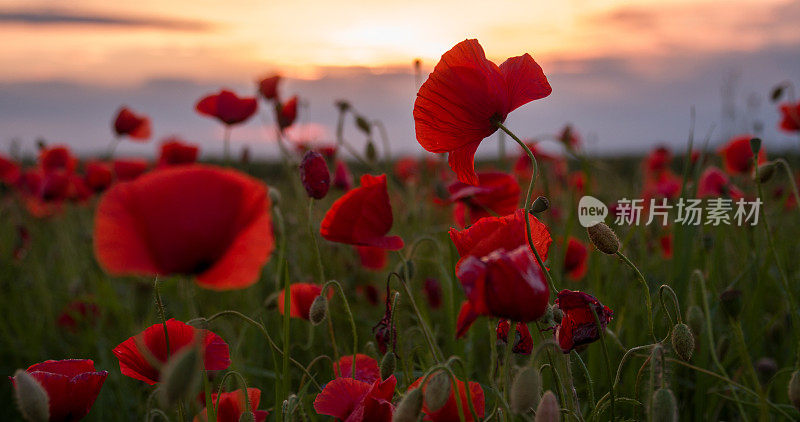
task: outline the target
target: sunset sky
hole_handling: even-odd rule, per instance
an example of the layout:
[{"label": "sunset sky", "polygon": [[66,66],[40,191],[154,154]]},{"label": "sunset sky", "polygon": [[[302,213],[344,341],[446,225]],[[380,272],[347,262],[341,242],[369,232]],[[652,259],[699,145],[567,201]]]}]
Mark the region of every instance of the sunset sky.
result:
[{"label": "sunset sky", "polygon": [[[215,149],[220,132],[213,122],[193,114],[194,100],[225,85],[246,94],[253,91],[256,78],[275,71],[287,77],[284,93],[300,95],[308,104],[301,122],[317,128],[318,136],[327,137],[335,120],[334,99],[349,98],[357,108],[387,123],[394,150],[405,152],[418,151],[410,117],[415,91],[411,62],[421,57],[426,75],[442,53],[464,38],[478,38],[490,58],[498,62],[527,51],[541,64],[554,89],[553,96],[519,110],[510,118],[524,137],[553,132],[566,122],[574,123],[596,151],[641,150],[662,141],[680,146],[689,130],[689,107],[696,106],[700,136],[713,126],[719,138],[748,128],[752,122],[736,118],[724,122],[720,92],[726,81],[733,81],[735,105],[765,121],[768,145],[791,142],[774,130],[776,115],[766,96],[771,86],[783,80],[800,81],[800,2],[793,0],[688,1],[674,0],[456,1],[404,0],[390,1],[140,0],[131,3],[100,0],[3,0],[0,9],[0,119],[0,145],[4,150],[13,137],[31,145],[35,136],[75,145],[86,152],[106,145],[110,136],[109,119],[118,105],[127,104],[153,117],[156,140],[173,133]],[[255,144],[269,140],[257,119],[233,133],[236,141]],[[130,152],[147,153],[153,146],[127,145]]]}]

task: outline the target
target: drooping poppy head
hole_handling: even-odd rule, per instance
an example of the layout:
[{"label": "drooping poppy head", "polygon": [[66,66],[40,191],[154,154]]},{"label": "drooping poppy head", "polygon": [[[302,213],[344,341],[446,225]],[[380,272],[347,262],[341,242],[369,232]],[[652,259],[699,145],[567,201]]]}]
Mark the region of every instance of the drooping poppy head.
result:
[{"label": "drooping poppy head", "polygon": [[644,164],[644,169],[646,177],[655,176],[668,169],[672,158],[672,154],[669,148],[665,146],[659,146],[654,149],[645,157]]},{"label": "drooping poppy head", "polygon": [[228,343],[211,331],[196,328],[174,319],[169,319],[166,323],[169,342],[168,350],[163,324],[159,323],[151,326],[135,336],[129,338],[114,348],[113,353],[118,358],[122,374],[152,385],[158,382],[160,377],[160,368],[155,368],[149,359],[155,359],[163,364],[167,362],[169,357],[175,355],[178,351],[196,344],[201,348],[205,370],[223,370],[229,367],[230,361]]},{"label": "drooping poppy head", "polygon": [[[211,400],[216,409],[216,417],[217,422],[239,422],[242,414],[248,409],[248,404],[255,417],[255,422],[265,422],[270,412],[263,410],[256,410],[259,406],[261,394],[261,390],[257,388],[247,388],[247,402],[245,402],[245,395],[244,391],[240,389],[230,392],[226,392],[219,395],[216,392],[211,394]],[[203,409],[194,419],[194,422],[208,422],[207,409]]]},{"label": "drooping poppy head", "polygon": [[21,174],[21,167],[14,161],[10,158],[0,154],[0,183],[4,183],[7,185],[12,186],[16,184]]},{"label": "drooping poppy head", "polygon": [[114,159],[113,164],[114,174],[117,181],[128,181],[136,179],[147,171],[148,167],[148,162],[143,159]]},{"label": "drooping poppy head", "polygon": [[374,271],[379,271],[386,267],[387,261],[387,251],[383,248],[371,246],[354,246],[359,256],[362,267]]},{"label": "drooping poppy head", "polygon": [[326,161],[320,153],[316,151],[310,150],[304,156],[299,168],[301,181],[309,197],[316,199],[321,199],[325,197],[329,189],[331,180],[330,175]]},{"label": "drooping poppy head", "polygon": [[352,189],[354,183],[352,174],[347,166],[342,160],[336,160],[334,174],[332,183],[334,187],[338,189],[346,192]]},{"label": "drooping poppy head", "polygon": [[780,111],[782,119],[780,123],[780,127],[783,131],[790,132],[800,132],[800,102],[795,104],[787,103],[780,105]]},{"label": "drooping poppy head", "polygon": [[88,161],[85,166],[85,183],[87,188],[93,192],[101,192],[107,189],[111,184],[113,180],[113,173],[111,164],[106,162],[98,161]]},{"label": "drooping poppy head", "polygon": [[[476,414],[480,420],[484,417],[485,407],[485,399],[483,390],[479,383],[470,381],[467,386],[462,380],[457,379],[456,382],[457,389],[451,387],[450,395],[444,406],[436,411],[432,411],[424,401],[422,411],[424,415],[423,420],[435,422],[452,422],[460,420],[458,406],[455,396],[456,389],[458,392],[461,406],[466,422],[478,422],[473,419],[468,400],[471,401]],[[429,378],[427,383],[423,386],[424,377],[420,377],[408,387],[408,391],[412,390],[421,386],[423,395],[431,378]]]},{"label": "drooping poppy head", "polygon": [[[380,370],[377,361],[368,355],[360,354],[356,354],[356,370],[355,379],[361,381],[372,384],[374,382],[381,379],[380,374]],[[352,369],[353,355],[345,355],[340,358],[338,362],[334,363],[334,373],[336,377],[353,378]]]},{"label": "drooping poppy head", "polygon": [[[750,144],[750,140],[754,136],[746,135],[736,137],[732,138],[729,142],[719,149],[719,152],[722,156],[725,170],[730,174],[742,174],[747,175],[753,170],[753,153]],[[758,156],[758,164],[766,163],[766,155],[763,148],[760,148]]]},{"label": "drooping poppy head", "polygon": [[574,237],[570,236],[568,240],[564,261],[564,271],[571,280],[578,281],[584,277],[588,268],[588,249],[584,244]]},{"label": "drooping poppy head", "polygon": [[718,168],[710,165],[701,175],[698,184],[697,194],[699,198],[718,197],[729,197],[736,200],[744,197],[743,192],[737,187],[731,183],[728,176],[723,171]]},{"label": "drooping poppy head", "polygon": [[[525,355],[530,355],[533,349],[533,341],[529,330],[526,324],[521,323],[517,323],[515,333],[515,341],[512,349],[513,353]],[[496,330],[498,344],[505,345],[508,341],[508,337],[510,329],[510,321],[506,319],[501,319],[498,323]]]},{"label": "drooping poppy head", "polygon": [[391,402],[396,384],[396,378],[392,375],[384,381],[377,380],[370,383],[351,378],[341,377],[328,382],[314,400],[314,409],[318,414],[331,416],[341,421],[354,422],[391,422],[394,408]]},{"label": "drooping poppy head", "polygon": [[[315,298],[320,295],[322,289],[321,285],[310,283],[294,283],[290,285],[290,317],[309,320],[310,308]],[[278,309],[281,314],[284,314],[285,289],[279,293],[278,299]],[[332,293],[330,290],[327,295],[330,297]]]},{"label": "drooping poppy head", "polygon": [[[66,422],[77,421],[85,417],[89,412],[97,397],[108,374],[108,371],[96,371],[93,360],[85,359],[69,359],[65,360],[50,360],[32,365],[25,371],[40,384],[48,396],[49,410],[49,421],[58,422]],[[15,385],[14,377],[9,377]]]},{"label": "drooping poppy head", "polygon": [[127,107],[123,106],[118,111],[114,120],[113,127],[115,133],[119,136],[127,136],[133,140],[143,142],[149,138],[151,134],[151,130],[150,119],[146,116],[137,114]]},{"label": "drooping poppy head", "polygon": [[386,175],[374,176],[366,174],[361,177],[361,186],[348,192],[343,196],[334,202],[321,223],[320,233],[326,239],[330,241],[362,246],[372,246],[392,250],[400,250],[404,244],[402,239],[398,236],[386,236],[393,224],[393,217],[387,189]]},{"label": "drooping poppy head", "polygon": [[476,39],[470,39],[461,42],[445,53],[418,92],[413,112],[417,140],[423,148],[430,152],[449,153],[449,163],[462,183],[476,185],[479,181],[474,169],[474,154],[481,141],[497,130],[497,123],[503,122],[511,111],[531,101],[548,96],[552,90],[541,68],[529,54],[510,58],[499,66],[486,59],[484,51]]},{"label": "drooping poppy head", "polygon": [[199,146],[185,142],[177,137],[171,137],[164,140],[160,147],[160,153],[158,161],[158,166],[165,166],[187,164],[192,164],[196,162],[199,154]]},{"label": "drooping poppy head", "polygon": [[46,173],[54,171],[62,171],[70,173],[77,167],[77,159],[72,154],[68,146],[54,146],[42,149],[39,154],[38,161],[39,167]]},{"label": "drooping poppy head", "polygon": [[200,114],[216,118],[226,125],[233,125],[241,123],[250,118],[257,111],[257,100],[253,97],[239,97],[231,91],[224,89],[218,93],[209,95],[199,100],[195,108]]},{"label": "drooping poppy head", "polygon": [[280,75],[276,74],[265,78],[259,81],[259,92],[265,99],[270,100],[275,100],[279,98],[278,89],[278,85],[281,79]]},{"label": "drooping poppy head", "polygon": [[279,128],[283,130],[291,126],[297,118],[298,100],[298,96],[294,96],[284,103],[276,103],[276,116]]},{"label": "drooping poppy head", "polygon": [[270,202],[266,186],[259,181],[237,171],[202,165],[188,165],[168,168],[144,175],[131,182],[117,184],[106,192],[98,205],[95,218],[94,243],[95,256],[106,271],[114,275],[194,275],[201,287],[216,290],[228,290],[248,287],[257,281],[262,267],[267,261],[274,247],[270,213]]},{"label": "drooping poppy head", "polygon": [[456,202],[456,206],[454,210],[454,218],[457,224],[463,227],[469,224],[473,224],[481,218],[496,215],[502,216],[513,213],[517,208],[521,191],[517,179],[509,174],[498,172],[479,172],[478,177],[478,183],[472,185],[457,181],[449,185],[450,200]]},{"label": "drooping poppy head", "polygon": [[592,310],[596,313],[603,331],[613,315],[611,309],[601,304],[594,296],[578,291],[564,290],[558,293],[555,304],[563,314],[561,321],[555,328],[556,339],[564,353],[568,353],[576,347],[593,342],[599,339],[600,334]]}]

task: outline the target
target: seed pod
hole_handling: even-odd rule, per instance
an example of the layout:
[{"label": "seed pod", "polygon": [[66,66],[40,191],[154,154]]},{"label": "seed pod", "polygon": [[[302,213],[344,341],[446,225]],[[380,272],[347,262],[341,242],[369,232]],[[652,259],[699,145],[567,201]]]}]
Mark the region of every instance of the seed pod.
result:
[{"label": "seed pod", "polygon": [[380,365],[380,373],[381,379],[386,379],[394,373],[396,368],[396,358],[394,352],[390,351],[383,356]]},{"label": "seed pod", "polygon": [[556,422],[560,421],[560,409],[556,397],[552,391],[548,390],[544,394],[536,410],[535,422]]},{"label": "seed pod", "polygon": [[159,391],[159,400],[163,407],[170,408],[178,404],[179,401],[193,396],[200,389],[201,375],[201,359],[198,347],[188,347],[172,356],[162,369],[161,374],[162,385]]},{"label": "seed pod", "polygon": [[672,346],[678,356],[683,360],[688,362],[691,358],[695,347],[695,339],[688,325],[680,323],[681,324],[676,324],[672,331]]},{"label": "seed pod", "polygon": [[524,414],[536,408],[539,404],[541,392],[541,382],[540,375],[537,369],[533,367],[526,367],[516,376],[511,387],[510,396],[510,407],[513,412],[519,414]]},{"label": "seed pod", "polygon": [[543,196],[539,196],[533,203],[529,209],[529,214],[538,214],[545,211],[549,208],[550,204],[548,199]]},{"label": "seed pod", "polygon": [[321,154],[312,150],[306,152],[300,165],[300,171],[301,181],[309,197],[316,199],[321,199],[325,197],[329,189],[331,180],[330,173],[324,158]]},{"label": "seed pod", "polygon": [[392,422],[416,422],[419,415],[422,409],[423,404],[423,400],[421,388],[415,388],[414,390],[408,391],[398,405],[393,415]]},{"label": "seed pod", "polygon": [[796,409],[800,410],[800,371],[794,371],[790,379],[788,387],[788,396],[793,405]]},{"label": "seed pod", "polygon": [[751,138],[750,141],[750,145],[752,153],[753,151],[754,156],[757,156],[759,151],[761,147],[762,142],[760,138]]},{"label": "seed pod", "polygon": [[732,319],[738,319],[742,309],[742,291],[737,289],[729,288],[722,292],[719,297],[721,304],[721,306],[726,315]]},{"label": "seed pod", "polygon": [[335,103],[336,107],[338,108],[340,112],[344,113],[351,109],[351,107],[350,103],[346,100],[337,100]]},{"label": "seed pod", "polygon": [[777,167],[777,163],[773,161],[770,161],[765,163],[758,166],[756,171],[753,175],[753,180],[762,183],[769,181],[773,176],[775,172]]},{"label": "seed pod", "polygon": [[447,402],[450,396],[451,390],[451,383],[450,378],[446,372],[441,371],[431,376],[424,390],[424,397],[427,407],[433,412],[440,410]]},{"label": "seed pod", "polygon": [[677,401],[672,391],[667,388],[660,388],[653,394],[651,409],[651,420],[655,422],[673,422],[678,421],[678,414]]},{"label": "seed pod", "polygon": [[614,231],[604,223],[600,222],[588,228],[587,227],[588,236],[590,240],[595,246],[597,249],[606,254],[613,255],[619,251],[620,247],[620,242]]},{"label": "seed pod", "polygon": [[14,374],[13,381],[17,404],[20,412],[27,422],[47,422],[49,419],[49,398],[46,392],[40,383],[24,370],[20,369]]},{"label": "seed pod", "polygon": [[770,97],[772,102],[775,102],[779,100],[784,90],[784,85],[780,84],[774,87],[771,92]]},{"label": "seed pod", "polygon": [[686,321],[692,332],[694,334],[698,336],[702,333],[702,329],[704,325],[704,315],[702,310],[698,305],[693,305],[688,308],[686,315]]},{"label": "seed pod", "polygon": [[318,325],[325,320],[328,310],[328,303],[327,299],[323,296],[319,294],[314,300],[309,310],[309,318],[310,322],[314,325]]}]

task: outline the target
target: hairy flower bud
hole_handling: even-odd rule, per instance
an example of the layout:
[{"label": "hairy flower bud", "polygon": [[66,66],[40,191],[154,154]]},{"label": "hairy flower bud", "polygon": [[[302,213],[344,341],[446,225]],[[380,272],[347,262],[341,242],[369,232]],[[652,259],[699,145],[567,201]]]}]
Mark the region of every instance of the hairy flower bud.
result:
[{"label": "hairy flower bud", "polygon": [[309,309],[309,320],[313,325],[317,325],[324,321],[327,315],[328,309],[328,301],[324,296],[320,295],[314,299]]},{"label": "hairy flower bud", "polygon": [[751,138],[749,142],[750,142],[751,151],[753,152],[754,156],[758,156],[759,151],[761,148],[762,140],[759,138]]},{"label": "hairy flower bud", "polygon": [[548,390],[544,394],[536,410],[535,422],[556,422],[560,421],[560,408],[556,397],[552,391]]},{"label": "hairy flower bud", "polygon": [[161,374],[162,385],[159,391],[159,399],[163,407],[170,408],[178,404],[179,401],[194,396],[196,392],[200,390],[201,374],[201,359],[200,352],[198,347],[188,347],[172,356],[162,369]]},{"label": "hairy flower bud", "polygon": [[385,354],[381,360],[380,367],[380,373],[381,379],[386,379],[394,373],[396,368],[396,358],[394,352],[390,351]]},{"label": "hairy flower bud", "polygon": [[620,242],[614,231],[604,223],[600,222],[586,229],[590,240],[595,246],[597,249],[606,254],[612,255],[617,253],[620,248]]},{"label": "hairy flower bud", "polygon": [[15,372],[13,379],[16,399],[20,413],[28,422],[47,422],[49,419],[49,398],[43,386],[24,370],[20,369]]},{"label": "hairy flower bud", "polygon": [[678,414],[677,401],[672,391],[667,388],[660,388],[653,394],[651,409],[651,420],[655,422],[669,422],[678,421]]},{"label": "hairy flower bud", "polygon": [[327,164],[322,155],[318,152],[310,150],[304,156],[300,166],[300,171],[301,181],[307,193],[311,198],[318,199],[324,198],[329,190],[331,179]]},{"label": "hairy flower bud", "polygon": [[441,371],[431,376],[425,387],[424,394],[425,402],[428,408],[429,409],[434,412],[439,410],[446,404],[451,392],[451,383],[450,378],[446,372]]},{"label": "hairy flower bud", "polygon": [[414,390],[408,391],[398,405],[393,415],[392,422],[416,422],[423,406],[423,398],[421,388],[415,388]]},{"label": "hairy flower bud", "polygon": [[510,396],[510,407],[513,412],[519,414],[524,414],[536,408],[539,404],[541,392],[541,382],[540,375],[537,369],[533,367],[527,367],[519,372],[515,378],[511,387]]},{"label": "hairy flower bud", "polygon": [[534,214],[541,213],[549,209],[550,204],[547,198],[543,196],[539,196],[533,203],[529,209],[529,213]]},{"label": "hairy flower bud", "polygon": [[681,323],[680,324],[676,324],[672,331],[672,346],[677,355],[683,360],[688,362],[691,358],[694,351],[695,344],[695,340],[690,328],[688,325]]},{"label": "hairy flower bud", "polygon": [[704,315],[702,310],[698,305],[693,305],[688,308],[686,315],[686,321],[692,332],[694,334],[698,336],[701,334],[704,323]]}]

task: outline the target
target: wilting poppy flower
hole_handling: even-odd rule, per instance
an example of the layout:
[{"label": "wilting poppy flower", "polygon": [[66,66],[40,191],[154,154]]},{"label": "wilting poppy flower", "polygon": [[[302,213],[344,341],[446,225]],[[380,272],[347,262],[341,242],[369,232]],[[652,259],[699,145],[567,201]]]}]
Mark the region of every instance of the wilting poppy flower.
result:
[{"label": "wilting poppy flower", "polygon": [[654,176],[668,169],[672,158],[672,153],[666,146],[659,146],[650,152],[645,159],[644,164],[644,168],[646,176]]},{"label": "wilting poppy flower", "polygon": [[113,162],[114,175],[118,181],[128,181],[136,179],[147,171],[148,165],[148,161],[141,159],[115,159]]},{"label": "wilting poppy flower", "polygon": [[390,301],[389,283],[387,283],[387,290],[385,298],[385,311],[383,316],[379,322],[372,328],[377,344],[381,354],[385,354],[387,350],[387,346],[391,343],[396,348],[396,331],[393,322],[392,314],[393,312]]},{"label": "wilting poppy flower", "polygon": [[[248,404],[255,417],[255,422],[265,422],[269,413],[264,410],[256,410],[260,402],[261,393],[260,389],[254,388],[247,388],[247,402],[245,402],[245,393],[241,389],[220,394],[212,393],[211,397],[213,405],[216,406],[216,412],[217,422],[239,422],[242,414],[248,409]],[[194,422],[208,422],[207,409],[203,409],[203,411],[194,418]]]},{"label": "wilting poppy flower", "polygon": [[433,278],[426,278],[423,288],[428,302],[432,309],[437,309],[441,307],[442,303],[442,289],[440,284],[437,279]]},{"label": "wilting poppy flower", "polygon": [[275,100],[279,98],[278,89],[278,84],[281,80],[281,76],[276,74],[266,78],[262,79],[259,83],[259,92],[265,99],[270,100]]},{"label": "wilting poppy flower", "polygon": [[74,170],[77,165],[77,159],[72,154],[67,146],[52,146],[41,150],[38,159],[39,166],[45,173],[53,171],[60,170],[70,173]]},{"label": "wilting poppy flower", "polygon": [[[516,338],[512,350],[515,353],[525,355],[531,354],[533,347],[533,341],[529,330],[526,324],[522,323],[517,323],[515,333]],[[498,342],[501,342],[507,345],[510,328],[510,321],[506,319],[501,319],[498,323],[496,330]]]},{"label": "wilting poppy flower", "polygon": [[393,250],[397,250],[403,248],[403,240],[398,236],[386,236],[393,224],[392,210],[387,190],[386,175],[374,176],[366,174],[361,177],[361,186],[350,191],[333,203],[321,223],[320,233],[325,239],[336,242],[362,246],[373,246]]},{"label": "wilting poppy flower", "polygon": [[457,202],[454,212],[454,218],[459,226],[463,226],[474,223],[481,218],[496,215],[502,216],[514,212],[517,208],[521,191],[517,179],[509,174],[498,172],[480,172],[478,176],[478,183],[472,185],[457,181],[448,186],[451,201]]},{"label": "wilting poppy flower", "polygon": [[297,118],[298,98],[297,96],[293,96],[286,103],[276,103],[276,117],[279,128],[283,130],[291,126]]},{"label": "wilting poppy flower", "polygon": [[796,132],[800,131],[800,102],[795,104],[787,103],[780,105],[780,111],[782,118],[780,123],[780,127],[783,131],[790,132]]},{"label": "wilting poppy flower", "polygon": [[143,141],[149,138],[151,133],[150,121],[148,117],[142,115],[138,115],[128,108],[123,106],[119,110],[114,120],[114,131],[119,136],[125,135],[131,138],[132,140]]},{"label": "wilting poppy flower", "polygon": [[587,271],[588,251],[585,245],[577,239],[573,237],[569,237],[564,260],[564,270],[568,277],[573,280],[579,280],[583,278]]},{"label": "wilting poppy flower", "polygon": [[731,183],[728,177],[723,171],[718,168],[710,165],[702,174],[698,182],[697,194],[699,198],[716,197],[729,197],[735,200],[743,198],[743,192],[737,187]]},{"label": "wilting poppy flower", "polygon": [[[206,370],[224,370],[230,366],[229,348],[223,339],[211,331],[196,328],[174,319],[170,319],[166,322],[169,341],[169,351],[164,331],[164,325],[160,323],[150,326],[136,336],[129,338],[113,349],[114,355],[118,358],[122,374],[152,385],[159,381],[160,369],[153,366],[147,358],[151,357],[162,363],[166,363],[169,357],[186,347],[197,344],[201,347]],[[144,352],[140,347],[145,347]]]},{"label": "wilting poppy flower", "polygon": [[160,153],[157,165],[162,166],[188,164],[196,163],[199,152],[199,147],[195,145],[187,143],[176,137],[172,137],[165,140],[160,147]]},{"label": "wilting poppy flower", "polygon": [[[748,135],[744,135],[733,138],[725,145],[719,149],[719,153],[722,155],[724,167],[727,172],[731,174],[748,174],[753,168],[753,153],[750,144],[750,139],[754,137]],[[766,155],[763,148],[759,150],[758,160],[758,164],[766,163]]]},{"label": "wilting poppy flower", "polygon": [[341,160],[337,160],[335,164],[334,176],[332,183],[335,188],[345,191],[349,191],[354,186],[353,177],[349,169],[345,163]]},{"label": "wilting poppy flower", "polygon": [[[81,420],[88,414],[97,397],[108,374],[108,371],[96,371],[93,360],[85,359],[70,359],[61,361],[50,360],[32,365],[25,371],[42,386],[48,397],[49,407],[49,421],[56,422],[69,422]],[[15,378],[10,377],[13,384]]]},{"label": "wilting poppy flower", "polygon": [[469,39],[461,42],[445,53],[417,94],[413,112],[417,141],[428,151],[438,153],[449,152],[449,163],[461,182],[474,185],[480,182],[474,168],[474,154],[480,142],[498,129],[497,123],[503,122],[511,111],[531,101],[548,96],[552,90],[541,68],[529,54],[509,58],[499,66],[486,59],[484,51],[476,39]]},{"label": "wilting poppy flower", "polygon": [[576,347],[593,342],[599,339],[600,334],[592,310],[597,314],[601,326],[603,331],[614,314],[608,307],[601,304],[594,296],[578,291],[564,290],[558,293],[555,303],[563,314],[561,321],[555,328],[556,339],[564,353],[568,353]]},{"label": "wilting poppy flower", "polygon": [[387,253],[385,249],[379,247],[369,246],[355,246],[355,248],[358,253],[362,267],[376,271],[382,270],[387,265]]},{"label": "wilting poppy flower", "polygon": [[255,283],[274,246],[270,216],[270,203],[266,186],[259,181],[239,172],[210,166],[191,165],[171,167],[144,175],[131,182],[118,184],[109,189],[100,201],[96,212],[94,232],[94,248],[96,257],[103,268],[112,275],[196,275],[199,286],[215,290],[225,290],[243,288]]},{"label": "wilting poppy flower", "polygon": [[111,184],[113,179],[113,174],[111,164],[99,161],[91,161],[86,163],[85,168],[85,183],[87,188],[93,192],[101,192],[108,188]]},{"label": "wilting poppy flower", "polygon": [[79,323],[85,322],[90,323],[95,321],[99,317],[100,313],[98,306],[95,303],[84,300],[75,300],[66,305],[57,319],[57,324],[73,332],[77,330]]},{"label": "wilting poppy flower", "polygon": [[19,165],[11,159],[0,154],[0,182],[4,183],[8,185],[12,185],[16,184],[19,178],[21,173],[21,169]]},{"label": "wilting poppy flower", "polygon": [[[356,354],[356,374],[355,379],[361,381],[371,384],[377,380],[380,380],[380,370],[377,361],[371,357],[363,354]],[[334,374],[338,377],[352,378],[352,369],[353,355],[345,355],[340,358],[338,362],[334,364]]]},{"label": "wilting poppy flower", "polygon": [[391,402],[396,384],[396,378],[392,374],[386,381],[377,380],[370,383],[351,378],[341,377],[328,382],[320,393],[315,397],[314,408],[318,414],[332,416],[342,421],[351,422],[391,422],[394,408]]},{"label": "wilting poppy flower", "polygon": [[[299,318],[309,320],[309,316],[310,308],[315,298],[320,295],[322,289],[321,285],[310,283],[294,283],[290,285],[290,317]],[[285,289],[279,293],[278,299],[278,310],[282,315],[284,312],[284,297]],[[332,293],[329,290],[329,297]]]},{"label": "wilting poppy flower", "polygon": [[457,337],[464,334],[477,317],[481,315],[489,315],[521,322],[528,322],[537,320],[546,312],[549,296],[549,289],[545,276],[527,245],[523,245],[512,251],[498,249],[479,259],[473,256],[467,256],[457,268],[456,274],[464,290],[467,300],[461,311],[464,315],[460,314],[457,323]]},{"label": "wilting poppy flower", "polygon": [[204,115],[216,118],[226,125],[233,125],[241,123],[250,118],[257,111],[257,100],[253,97],[239,97],[234,93],[228,90],[223,89],[218,93],[209,95],[199,100],[195,107],[197,112]]},{"label": "wilting poppy flower", "polygon": [[581,144],[581,140],[577,133],[574,129],[572,125],[568,124],[562,130],[557,136],[557,139],[566,147],[571,150],[576,150],[580,149]]},{"label": "wilting poppy flower", "polygon": [[[471,400],[473,407],[478,418],[483,418],[485,409],[485,399],[483,390],[479,383],[470,381],[467,387],[463,381],[457,379],[456,383],[462,410],[466,422],[478,422],[473,419],[468,400]],[[450,396],[445,404],[441,409],[434,411],[428,408],[427,403],[423,403],[423,407],[424,421],[443,422],[452,422],[460,420],[458,407],[455,396],[455,389],[451,387]],[[409,391],[419,387],[424,379],[424,377],[420,377],[408,387]],[[423,396],[428,383],[422,387]],[[467,388],[469,391],[469,399],[467,395]]]},{"label": "wilting poppy flower", "polygon": [[330,173],[326,162],[322,155],[318,152],[312,150],[305,153],[299,169],[301,181],[309,197],[316,199],[321,199],[325,197],[330,187]]}]

